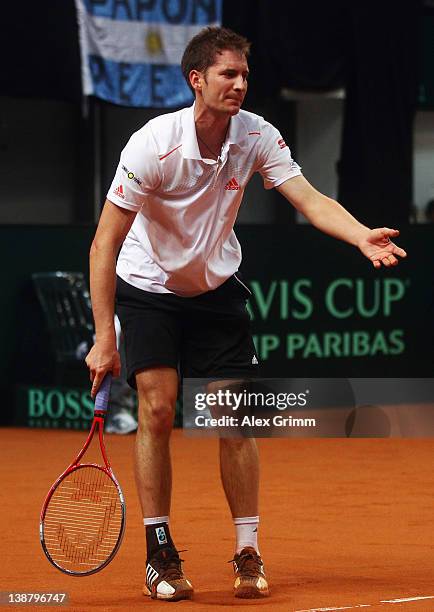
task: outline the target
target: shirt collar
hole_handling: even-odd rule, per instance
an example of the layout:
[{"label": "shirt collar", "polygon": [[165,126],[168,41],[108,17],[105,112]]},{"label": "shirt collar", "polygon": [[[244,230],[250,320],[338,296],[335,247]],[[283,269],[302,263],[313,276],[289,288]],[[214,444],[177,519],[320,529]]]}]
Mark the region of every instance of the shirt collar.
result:
[{"label": "shirt collar", "polygon": [[181,118],[182,134],[182,154],[185,159],[202,159],[199,149],[196,133],[194,118],[194,113],[195,103],[191,107],[185,108]]},{"label": "shirt collar", "polygon": [[229,129],[226,141],[228,145],[237,144],[242,143],[245,139],[248,133],[248,129],[241,115],[241,111],[232,117],[230,121]]},{"label": "shirt collar", "polygon": [[[202,159],[199,149],[196,133],[194,118],[194,113],[195,103],[191,107],[185,108],[181,118],[182,134],[182,154],[185,159]],[[245,140],[248,130],[239,112],[236,116],[231,117],[228,134],[223,148],[225,148],[230,145],[239,144]]]}]

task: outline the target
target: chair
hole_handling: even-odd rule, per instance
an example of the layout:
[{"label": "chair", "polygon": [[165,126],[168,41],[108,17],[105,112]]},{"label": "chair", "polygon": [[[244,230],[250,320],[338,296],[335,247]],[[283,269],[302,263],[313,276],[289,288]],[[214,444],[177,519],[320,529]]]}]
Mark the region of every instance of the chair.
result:
[{"label": "chair", "polygon": [[31,275],[38,299],[44,312],[56,366],[56,382],[62,382],[66,371],[69,367],[85,369],[83,360],[93,343],[94,328],[89,291],[83,273],[73,272],[55,271],[57,272],[35,273]]}]

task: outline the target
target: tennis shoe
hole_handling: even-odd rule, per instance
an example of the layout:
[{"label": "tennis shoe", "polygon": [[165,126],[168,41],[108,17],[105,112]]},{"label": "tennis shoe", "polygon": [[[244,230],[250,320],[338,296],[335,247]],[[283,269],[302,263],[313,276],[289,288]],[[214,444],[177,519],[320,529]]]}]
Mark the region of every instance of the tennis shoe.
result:
[{"label": "tennis shoe", "polygon": [[263,564],[261,557],[253,547],[244,547],[239,554],[235,554],[232,560],[235,574],[234,593],[235,597],[248,599],[253,598],[260,598],[269,596],[269,589],[267,580],[264,573]]},{"label": "tennis shoe", "polygon": [[182,564],[183,560],[179,557],[178,551],[174,548],[166,547],[156,553],[146,564],[146,581],[142,592],[153,599],[159,599],[169,601],[175,601],[193,598],[193,588],[190,582],[184,575],[182,569]]}]

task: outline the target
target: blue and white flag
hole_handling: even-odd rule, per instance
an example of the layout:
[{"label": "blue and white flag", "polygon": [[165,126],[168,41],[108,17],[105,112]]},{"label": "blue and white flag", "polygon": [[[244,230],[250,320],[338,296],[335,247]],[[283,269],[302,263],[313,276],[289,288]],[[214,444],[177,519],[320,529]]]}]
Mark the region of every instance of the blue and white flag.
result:
[{"label": "blue and white flag", "polygon": [[78,14],[82,63],[83,90],[85,95],[93,95],[116,104],[140,107],[179,107],[191,102],[192,95],[183,77],[180,67],[182,55],[189,40],[207,25],[221,25],[222,0],[75,0]]}]

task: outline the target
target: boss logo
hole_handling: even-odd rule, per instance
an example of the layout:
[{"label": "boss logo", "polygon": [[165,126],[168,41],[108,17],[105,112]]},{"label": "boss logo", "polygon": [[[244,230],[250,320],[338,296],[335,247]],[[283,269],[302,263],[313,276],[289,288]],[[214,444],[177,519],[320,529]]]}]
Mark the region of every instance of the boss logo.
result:
[{"label": "boss logo", "polygon": [[27,411],[28,417],[33,418],[48,417],[52,419],[64,418],[73,420],[78,419],[92,419],[94,406],[89,391],[50,389],[32,388],[28,390],[27,399]]}]

